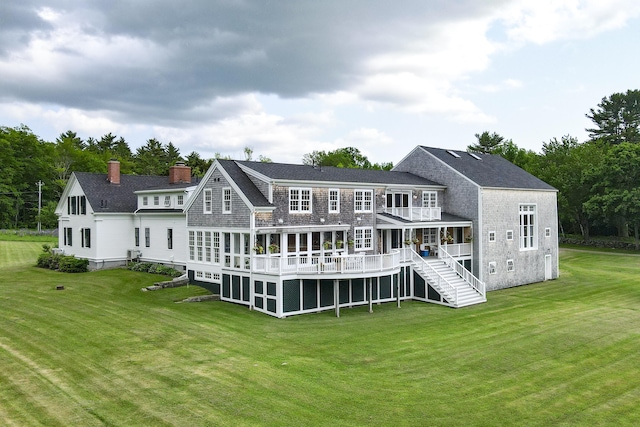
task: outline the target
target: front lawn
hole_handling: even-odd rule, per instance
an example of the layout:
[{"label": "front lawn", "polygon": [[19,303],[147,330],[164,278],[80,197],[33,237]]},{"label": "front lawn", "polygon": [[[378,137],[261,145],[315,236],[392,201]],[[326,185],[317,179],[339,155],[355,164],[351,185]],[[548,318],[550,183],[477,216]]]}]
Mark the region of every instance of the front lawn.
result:
[{"label": "front lawn", "polygon": [[339,319],[331,312],[277,319],[226,302],[176,303],[186,297],[207,292],[194,286],[150,292],[139,290],[164,277],[122,270],[67,275],[33,267],[41,245],[25,242],[0,242],[0,385],[0,418],[10,425],[118,425],[122,426],[189,425],[332,425],[349,426],[378,425],[528,425],[638,425],[640,421],[640,377],[637,373],[640,360],[640,257],[563,250],[561,258],[562,276],[556,281],[488,293],[488,303],[459,310],[416,302],[375,306],[371,315],[365,307],[343,310]]}]

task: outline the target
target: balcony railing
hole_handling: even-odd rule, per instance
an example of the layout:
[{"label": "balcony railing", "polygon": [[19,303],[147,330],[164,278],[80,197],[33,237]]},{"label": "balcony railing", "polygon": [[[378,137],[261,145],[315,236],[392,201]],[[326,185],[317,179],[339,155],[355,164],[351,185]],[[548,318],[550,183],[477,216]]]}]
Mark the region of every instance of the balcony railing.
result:
[{"label": "balcony railing", "polygon": [[[472,252],[472,243],[462,243],[460,244],[451,244],[441,245],[441,248],[445,249],[447,253],[453,257],[471,256]],[[440,256],[440,251],[439,254]]]},{"label": "balcony railing", "polygon": [[370,255],[315,256],[303,256],[284,257],[265,255],[257,255],[253,257],[253,272],[260,273],[283,275],[291,274],[304,275],[333,274],[349,274],[377,272],[396,269],[400,267],[401,257],[399,251],[394,251],[388,254]]},{"label": "balcony railing", "polygon": [[400,217],[407,220],[416,221],[422,221],[441,220],[441,207],[401,207],[389,208],[385,208],[385,213]]}]

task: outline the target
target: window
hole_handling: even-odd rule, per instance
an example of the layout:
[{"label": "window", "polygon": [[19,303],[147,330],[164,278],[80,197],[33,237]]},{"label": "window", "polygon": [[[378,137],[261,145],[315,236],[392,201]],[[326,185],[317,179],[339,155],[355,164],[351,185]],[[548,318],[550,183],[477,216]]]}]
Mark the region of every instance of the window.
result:
[{"label": "window", "polygon": [[508,241],[512,241],[513,239],[513,230],[507,230],[506,233],[506,240]]},{"label": "window", "polygon": [[86,197],[84,196],[80,196],[80,214],[85,215],[86,215]]},{"label": "window", "polygon": [[167,248],[169,249],[173,249],[173,229],[169,228],[167,230]]},{"label": "window", "polygon": [[147,206],[148,204],[148,196],[143,196],[142,201],[143,206]]},{"label": "window", "polygon": [[529,249],[535,249],[537,246],[537,235],[536,230],[537,226],[536,215],[536,205],[520,205],[519,210],[520,216],[520,250]]},{"label": "window", "polygon": [[167,207],[171,206],[171,197],[169,196],[165,196],[164,199],[164,206]]},{"label": "window", "polygon": [[211,261],[211,232],[207,230],[204,234],[204,241],[205,257],[205,261],[210,263]]},{"label": "window", "polygon": [[188,233],[188,237],[189,243],[188,241],[189,249],[189,259],[193,261],[195,256],[195,235],[194,231],[189,231]]},{"label": "window", "polygon": [[370,190],[354,190],[354,212],[372,212],[372,208],[373,192]]},{"label": "window", "polygon": [[153,198],[153,202],[154,206],[159,206],[159,196],[154,196]]},{"label": "window", "polygon": [[545,237],[550,237],[551,235],[551,229],[549,228],[545,228]]},{"label": "window", "polygon": [[437,192],[431,191],[423,191],[422,194],[422,207],[426,207],[433,208],[437,207]]},{"label": "window", "polygon": [[223,205],[222,207],[223,213],[228,214],[232,212],[232,196],[231,189],[232,188],[228,187],[222,189],[222,193]]},{"label": "window", "polygon": [[177,205],[182,206],[184,203],[184,195],[178,195],[177,198]]},{"label": "window", "polygon": [[202,261],[203,259],[203,232],[201,231],[197,231],[196,234],[196,247],[197,261]]},{"label": "window", "polygon": [[206,213],[212,213],[212,190],[210,189],[205,189],[203,193],[203,212]]},{"label": "window", "polygon": [[145,228],[145,247],[150,247],[150,228]]},{"label": "window", "polygon": [[135,246],[138,247],[140,246],[140,228],[136,227],[134,230],[134,236]]},{"label": "window", "polygon": [[437,229],[435,228],[425,228],[424,230],[423,228],[422,243],[424,244],[433,245],[437,245]]},{"label": "window", "polygon": [[373,245],[372,237],[373,233],[372,227],[360,227],[354,229],[355,238],[354,241],[354,250],[368,250],[372,249]]},{"label": "window", "polygon": [[289,211],[293,213],[307,213],[311,212],[311,189],[299,188],[289,188],[289,195],[290,207]]},{"label": "window", "polygon": [[339,196],[339,190],[337,189],[330,189],[329,191],[328,198],[328,202],[329,204],[328,209],[330,213],[339,213],[340,211]]},{"label": "window", "polygon": [[72,246],[72,234],[73,236],[72,228],[68,227],[65,227],[64,230],[64,244],[67,246]]},{"label": "window", "polygon": [[496,232],[494,231],[489,231],[488,234],[488,238],[489,242],[495,242],[496,240]]},{"label": "window", "polygon": [[509,259],[508,261],[507,259],[507,272],[513,272],[514,270],[514,261],[513,259]]},{"label": "window", "polygon": [[213,232],[212,235],[212,239],[213,259],[213,263],[218,264],[220,263],[220,233],[218,232]]},{"label": "window", "polygon": [[81,247],[91,248],[91,229],[89,228],[83,228],[85,229],[81,229]]},{"label": "window", "polygon": [[71,213],[72,215],[76,215],[77,213],[77,199],[74,195],[74,197],[70,197]]},{"label": "window", "polygon": [[491,275],[496,274],[496,262],[489,262],[489,274]]}]

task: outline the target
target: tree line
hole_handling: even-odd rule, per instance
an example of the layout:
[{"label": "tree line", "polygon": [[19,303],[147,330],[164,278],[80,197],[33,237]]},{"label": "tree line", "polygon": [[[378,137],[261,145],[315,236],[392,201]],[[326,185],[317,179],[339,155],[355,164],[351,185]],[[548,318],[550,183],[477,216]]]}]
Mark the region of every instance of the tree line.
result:
[{"label": "tree line", "polygon": [[[475,135],[477,142],[468,146],[468,150],[500,155],[558,189],[559,224],[562,233],[581,234],[587,241],[592,234],[627,236],[634,234],[638,247],[640,235],[640,90],[629,90],[624,93],[615,93],[605,98],[585,115],[593,122],[587,141],[579,142],[577,138],[567,135],[544,142],[540,153],[518,147],[513,141],[493,132],[486,131]],[[175,145],[152,138],[133,152],[123,138],[109,133],[97,139],[91,137],[83,140],[73,131],[64,132],[53,142],[43,141],[26,126],[22,125],[14,128],[0,127],[0,228],[35,228],[39,218],[45,228],[56,227],[55,207],[72,172],[77,171],[105,173],[107,161],[113,158],[120,160],[122,173],[145,175],[168,175],[169,167],[179,161],[184,161],[196,176],[203,176],[215,158],[224,158],[219,152],[211,159],[204,159],[195,151],[183,157]],[[330,151],[314,151],[303,156],[302,163],[312,165],[391,170],[393,163],[373,163],[356,148],[346,147]],[[42,214],[38,217],[38,181],[46,183],[42,188]],[[245,160],[254,160],[253,148],[244,147]],[[269,158],[261,155],[255,160],[269,162]]]}]

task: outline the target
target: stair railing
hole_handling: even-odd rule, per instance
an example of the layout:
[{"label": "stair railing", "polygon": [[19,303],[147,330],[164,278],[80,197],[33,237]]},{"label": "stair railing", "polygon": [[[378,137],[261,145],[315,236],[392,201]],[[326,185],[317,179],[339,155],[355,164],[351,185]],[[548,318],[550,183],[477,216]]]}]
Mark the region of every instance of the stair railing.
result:
[{"label": "stair railing", "polygon": [[420,267],[422,270],[422,274],[427,277],[427,282],[439,290],[452,296],[453,301],[449,301],[454,305],[457,304],[458,298],[458,289],[452,285],[438,272],[418,254],[415,250],[412,249],[404,253],[410,253],[411,261],[416,267]]},{"label": "stair railing", "polygon": [[484,297],[486,297],[486,293],[485,284],[481,281],[462,265],[458,260],[454,258],[445,250],[444,246],[441,246],[438,253],[438,257],[443,261],[451,268],[466,282],[479,293]]}]

